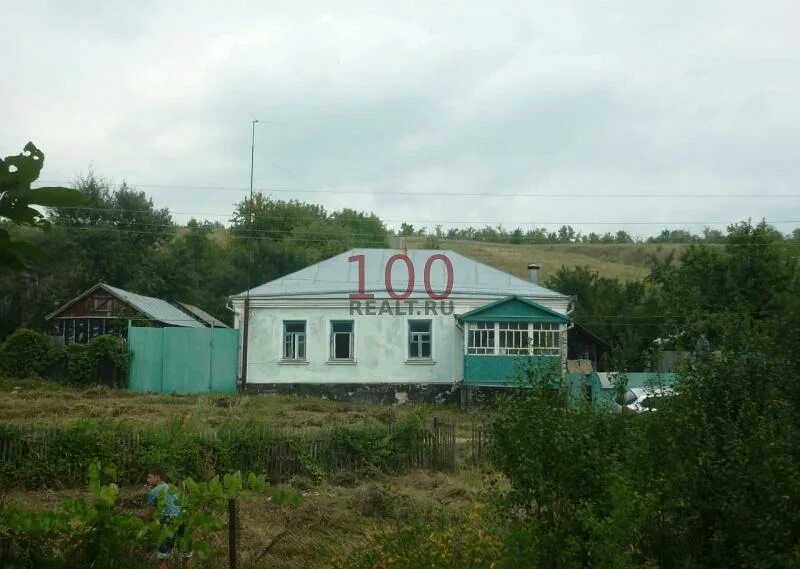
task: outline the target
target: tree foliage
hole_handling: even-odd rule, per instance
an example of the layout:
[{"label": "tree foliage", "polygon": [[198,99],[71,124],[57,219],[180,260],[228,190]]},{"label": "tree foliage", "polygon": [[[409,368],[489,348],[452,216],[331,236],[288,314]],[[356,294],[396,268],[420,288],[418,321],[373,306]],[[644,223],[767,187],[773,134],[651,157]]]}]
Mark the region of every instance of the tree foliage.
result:
[{"label": "tree foliage", "polygon": [[[42,229],[49,226],[42,212],[36,206],[51,207],[81,204],[82,197],[79,193],[65,188],[55,187],[43,187],[32,189],[31,185],[38,179],[44,163],[44,154],[32,142],[28,142],[21,154],[0,159],[0,221],[7,220],[6,224],[22,225]],[[24,269],[30,260],[41,255],[40,251],[29,242],[12,239],[7,229],[0,225],[0,275],[4,272]]]},{"label": "tree foliage", "polygon": [[230,313],[225,307],[228,296],[291,272],[353,247],[380,247],[386,245],[387,231],[378,216],[349,209],[329,213],[320,206],[296,201],[274,200],[259,193],[237,204],[229,227],[191,219],[184,229],[176,226],[169,211],[155,206],[151,198],[123,183],[116,188],[102,178],[91,174],[76,181],[76,189],[83,198],[79,205],[53,205],[45,222],[51,228],[47,233],[33,233],[15,226],[10,232],[34,244],[43,254],[31,262],[26,271],[0,277],[0,339],[19,327],[45,329],[45,315],[100,281],[139,293],[197,305],[223,321],[230,320]]},{"label": "tree foliage", "polygon": [[725,249],[702,245],[690,249],[679,261],[654,267],[653,286],[663,287],[664,308],[677,319],[670,325],[690,339],[708,333],[713,349],[700,352],[678,379],[677,395],[660,403],[656,412],[632,416],[609,415],[589,406],[570,410],[553,392],[553,382],[531,382],[531,387],[501,401],[494,423],[493,449],[495,464],[508,478],[511,489],[500,493],[497,505],[505,521],[505,566],[568,567],[791,567],[800,561],[800,493],[796,481],[800,475],[800,388],[794,378],[800,365],[795,343],[800,334],[800,308],[796,258],[763,223],[731,226]]}]

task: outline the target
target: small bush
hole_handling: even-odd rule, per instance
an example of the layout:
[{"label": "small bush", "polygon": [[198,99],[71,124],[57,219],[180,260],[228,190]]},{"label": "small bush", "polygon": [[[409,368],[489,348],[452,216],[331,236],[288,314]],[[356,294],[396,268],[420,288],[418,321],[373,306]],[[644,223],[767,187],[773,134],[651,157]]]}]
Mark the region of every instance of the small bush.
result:
[{"label": "small bush", "polygon": [[17,379],[40,377],[55,380],[63,380],[74,385],[91,385],[100,383],[116,387],[124,387],[127,383],[130,360],[130,356],[121,339],[112,335],[104,335],[96,337],[88,344],[72,344],[66,347],[57,346],[49,336],[32,330],[17,329],[0,348],[0,374]]},{"label": "small bush", "polygon": [[124,387],[127,383],[130,360],[130,356],[121,340],[117,337],[112,335],[104,335],[94,338],[89,344],[71,344],[66,349],[67,372],[66,379],[69,383],[80,385],[88,385],[100,383],[117,387]]},{"label": "small bush", "polygon": [[394,503],[394,496],[390,490],[385,486],[371,482],[358,487],[353,498],[353,507],[356,512],[363,516],[379,518],[383,519],[389,516],[392,511]]},{"label": "small bush", "polygon": [[0,373],[16,378],[26,378],[34,376],[45,376],[58,362],[63,355],[62,349],[54,344],[51,338],[42,333],[26,329],[18,329],[6,339],[0,348]]},{"label": "small bush", "polygon": [[440,569],[467,568],[476,569],[492,569],[500,567],[528,567],[532,565],[503,565],[504,551],[501,537],[496,530],[496,525],[487,520],[480,506],[476,506],[466,511],[450,512],[446,511],[430,512],[391,526],[369,536],[365,547],[344,557],[331,559],[334,569],[406,569],[413,568]]}]

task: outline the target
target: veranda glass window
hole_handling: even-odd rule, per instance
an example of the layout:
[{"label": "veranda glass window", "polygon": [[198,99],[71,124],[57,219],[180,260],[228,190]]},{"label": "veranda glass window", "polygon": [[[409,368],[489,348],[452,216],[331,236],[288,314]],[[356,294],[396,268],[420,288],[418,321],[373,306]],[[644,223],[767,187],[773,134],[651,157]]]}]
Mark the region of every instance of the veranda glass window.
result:
[{"label": "veranda glass window", "polygon": [[499,330],[499,354],[504,355],[528,355],[530,342],[529,331],[529,324],[516,322],[500,322],[498,326]]},{"label": "veranda glass window", "polygon": [[560,324],[556,323],[527,322],[473,322],[467,324],[467,353],[479,355],[520,355],[543,356],[559,356],[561,352]]},{"label": "veranda glass window", "polygon": [[468,332],[468,346],[467,353],[472,354],[493,354],[495,346],[495,323],[478,322],[470,325]]}]

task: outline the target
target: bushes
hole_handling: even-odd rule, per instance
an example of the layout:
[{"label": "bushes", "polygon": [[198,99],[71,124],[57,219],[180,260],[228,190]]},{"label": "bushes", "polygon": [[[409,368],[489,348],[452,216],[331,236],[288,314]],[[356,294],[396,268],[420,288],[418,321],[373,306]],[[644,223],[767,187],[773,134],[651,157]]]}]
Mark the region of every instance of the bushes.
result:
[{"label": "bushes", "polygon": [[[499,562],[504,557],[502,538],[479,506],[474,506],[466,511],[436,511],[394,524],[369,536],[365,547],[357,552],[333,560],[333,568],[338,569],[451,569],[455,568],[490,569],[500,567]],[[532,567],[536,565],[524,563],[512,567]]]},{"label": "bushes", "polygon": [[22,379],[33,376],[44,376],[58,363],[63,354],[61,350],[55,345],[50,337],[42,333],[26,329],[18,329],[6,339],[0,348],[0,374]]},{"label": "bushes", "polygon": [[104,335],[96,337],[88,344],[74,344],[64,347],[55,345],[49,336],[32,330],[18,329],[5,342],[0,349],[0,374],[19,379],[35,376],[58,380],[64,380],[69,383],[79,385],[103,384],[118,387],[126,386],[130,361],[130,356],[120,338],[112,335]]},{"label": "bushes", "polygon": [[610,415],[588,406],[569,411],[536,377],[529,389],[502,400],[493,424],[492,451],[495,464],[508,478],[511,489],[498,494],[497,503],[509,566],[561,567],[795,567],[800,557],[800,445],[800,390],[791,379],[796,373],[796,356],[782,351],[770,354],[770,347],[751,337],[747,343],[752,353],[724,352],[699,358],[678,384],[678,395],[667,405],[660,405],[657,412],[631,416]]},{"label": "bushes", "polygon": [[115,464],[120,481],[127,483],[141,483],[148,467],[159,466],[172,478],[188,477],[206,479],[219,472],[240,470],[262,472],[274,480],[287,479],[298,473],[317,482],[323,475],[354,466],[364,469],[386,472],[421,463],[415,461],[420,455],[418,442],[424,439],[427,430],[416,420],[389,427],[338,429],[312,436],[300,435],[289,436],[260,425],[248,424],[232,426],[217,432],[201,432],[177,422],[160,429],[134,431],[122,426],[100,423],[84,422],[60,429],[30,430],[0,426],[0,454],[6,453],[8,459],[0,462],[0,487],[74,486],[81,481],[88,465],[96,459],[106,464]]},{"label": "bushes", "polygon": [[[114,481],[116,474],[113,468],[102,469],[97,461],[89,465],[89,497],[64,501],[58,511],[27,511],[14,506],[0,506],[0,567],[14,569],[136,569],[146,565],[158,544],[173,536],[175,526],[161,526],[159,512],[155,508],[149,521],[120,509],[118,503],[119,489]],[[225,548],[219,548],[221,533],[226,527],[228,502],[249,493],[264,493],[268,492],[265,479],[252,473],[244,477],[239,471],[202,482],[188,479],[179,484],[176,493],[182,509],[179,520],[186,529],[184,536],[177,540],[176,546],[183,551],[192,541],[193,549],[202,562],[218,559],[225,553]],[[300,497],[283,491],[269,491],[274,504],[297,504]]]}]

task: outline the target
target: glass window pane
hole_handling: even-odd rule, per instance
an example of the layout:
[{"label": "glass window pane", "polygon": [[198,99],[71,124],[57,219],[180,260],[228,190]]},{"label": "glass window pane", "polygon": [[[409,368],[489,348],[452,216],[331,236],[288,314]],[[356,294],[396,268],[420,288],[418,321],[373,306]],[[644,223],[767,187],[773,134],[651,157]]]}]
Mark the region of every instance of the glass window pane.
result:
[{"label": "glass window pane", "polygon": [[75,341],[79,343],[84,343],[88,341],[88,319],[82,318],[76,320],[75,329]]},{"label": "glass window pane", "polygon": [[286,332],[305,332],[305,321],[285,321],[284,324]]},{"label": "glass window pane", "polygon": [[431,320],[410,320],[409,323],[409,328],[411,332],[430,332],[431,328]]},{"label": "glass window pane", "polygon": [[422,342],[421,347],[421,357],[423,357],[427,358],[431,357],[431,346],[430,342]]},{"label": "glass window pane", "polygon": [[334,352],[333,357],[336,359],[349,359],[353,357],[350,351],[351,343],[351,335],[348,333],[338,333],[334,335]]},{"label": "glass window pane", "polygon": [[332,331],[335,333],[341,332],[344,333],[349,333],[353,331],[353,321],[332,321]]}]

